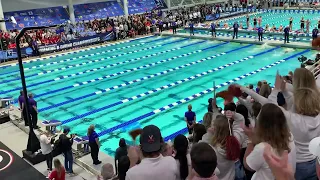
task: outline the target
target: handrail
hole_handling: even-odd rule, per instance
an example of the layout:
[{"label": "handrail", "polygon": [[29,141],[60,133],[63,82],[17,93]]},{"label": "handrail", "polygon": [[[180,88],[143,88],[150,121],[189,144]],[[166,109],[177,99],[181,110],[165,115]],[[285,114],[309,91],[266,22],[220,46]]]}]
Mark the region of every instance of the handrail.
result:
[{"label": "handrail", "polygon": [[315,62],[317,63],[312,64],[314,65],[308,66],[308,68],[314,75],[314,76],[316,80],[319,76],[320,78],[320,62]]}]

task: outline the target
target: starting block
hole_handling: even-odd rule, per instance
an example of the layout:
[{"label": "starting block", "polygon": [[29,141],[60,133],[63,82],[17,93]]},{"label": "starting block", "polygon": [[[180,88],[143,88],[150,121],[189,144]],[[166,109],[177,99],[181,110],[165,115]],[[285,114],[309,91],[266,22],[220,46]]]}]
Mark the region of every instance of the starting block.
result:
[{"label": "starting block", "polygon": [[53,134],[57,133],[56,132],[56,127],[62,124],[61,121],[57,120],[44,120],[46,121],[42,121],[42,125],[45,126],[46,130],[52,133]]},{"label": "starting block", "polygon": [[85,154],[90,152],[89,143],[89,139],[86,137],[83,138],[81,137],[76,136],[74,139],[75,144],[76,142],[77,150],[78,152],[85,153]]}]

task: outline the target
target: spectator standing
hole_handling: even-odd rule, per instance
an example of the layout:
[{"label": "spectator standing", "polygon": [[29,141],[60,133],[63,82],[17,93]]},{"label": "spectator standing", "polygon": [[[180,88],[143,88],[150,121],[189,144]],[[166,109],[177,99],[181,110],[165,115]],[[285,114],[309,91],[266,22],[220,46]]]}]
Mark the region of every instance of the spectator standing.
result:
[{"label": "spectator standing", "polygon": [[186,121],[189,134],[192,134],[193,132],[193,127],[196,122],[196,116],[195,112],[192,111],[192,106],[190,103],[188,106],[188,110],[189,111],[185,112],[185,121]]},{"label": "spectator standing", "polygon": [[51,173],[52,169],[52,163],[53,159],[52,150],[53,152],[51,137],[49,137],[49,133],[48,131],[44,131],[40,136],[40,145],[42,154],[45,156],[46,160],[48,173]]},{"label": "spectator standing", "polygon": [[201,142],[194,145],[191,150],[190,157],[191,155],[192,167],[192,171],[194,175],[192,179],[193,180],[218,180],[218,178],[214,173],[217,166],[217,158],[216,154],[214,150],[209,144],[202,142]]},{"label": "spectator standing", "polygon": [[65,180],[65,175],[66,173],[65,168],[64,168],[59,160],[60,159],[54,159],[54,166],[55,168],[51,173],[49,177],[50,180]]},{"label": "spectator standing", "polygon": [[94,129],[95,129],[94,125],[90,125],[89,129],[88,127],[88,132],[87,134],[89,138],[89,144],[91,151],[91,155],[93,162],[94,166],[95,165],[101,164],[101,161],[99,161],[98,157],[100,145],[99,138],[98,134],[96,133]]},{"label": "spectator standing", "polygon": [[206,127],[202,124],[196,124],[194,125],[193,136],[193,143],[196,143],[200,141],[201,140],[202,140],[203,135],[206,134]]},{"label": "spectator standing", "polygon": [[30,93],[28,96],[29,96],[29,111],[31,112],[29,112],[31,116],[30,115],[31,119],[31,122],[34,129],[38,129],[39,127],[37,126],[38,116],[37,102],[34,100],[33,96],[34,95]]},{"label": "spectator standing", "polygon": [[171,25],[172,27],[173,34],[176,34],[176,30],[177,26],[176,28],[177,25],[175,21],[172,21]]},{"label": "spectator standing", "polygon": [[118,174],[118,162],[122,156],[127,156],[128,154],[128,148],[126,142],[124,138],[121,138],[119,141],[119,146],[116,150],[115,157],[115,166],[116,174]]},{"label": "spectator standing", "polygon": [[248,147],[247,147],[244,159],[244,164],[247,169],[256,171],[252,178],[254,180],[263,180],[276,179],[272,173],[270,168],[264,158],[263,155],[265,147],[265,143],[271,144],[272,151],[279,155],[286,151],[289,152],[289,161],[291,166],[295,171],[296,163],[296,154],[295,145],[293,141],[293,137],[288,127],[285,115],[277,105],[273,104],[266,104],[262,107],[254,132],[252,128],[244,127],[245,132],[249,139]]},{"label": "spectator standing", "polygon": [[189,145],[188,140],[185,136],[180,134],[181,135],[176,136],[174,140],[174,150],[175,154],[174,158],[176,159],[178,171],[179,171],[177,179],[183,179],[183,180],[187,179],[188,176],[191,171],[191,161],[190,154],[188,154],[188,149]]},{"label": "spectator standing", "polygon": [[122,156],[119,160],[119,169],[118,176],[119,180],[125,180],[126,178],[126,174],[130,167],[130,160],[128,156]]},{"label": "spectator standing", "polygon": [[156,180],[176,180],[178,175],[178,171],[176,163],[174,158],[169,156],[163,157],[160,152],[161,152],[161,148],[163,141],[160,130],[159,128],[153,125],[150,125],[143,128],[143,131],[140,137],[140,143],[142,156],[144,157],[141,161],[141,163],[136,165],[129,169],[126,175],[126,180],[151,180],[149,179]]},{"label": "spectator standing", "polygon": [[190,37],[192,33],[193,36],[194,34],[194,25],[192,21],[191,20],[189,24],[190,32]]},{"label": "spectator standing", "polygon": [[69,134],[70,130],[67,126],[63,131],[63,135],[62,133],[59,138],[60,140],[60,144],[61,150],[65,157],[65,164],[66,172],[70,174],[74,174],[73,169],[73,159],[72,148],[73,140],[75,136],[76,135],[72,134],[71,137],[66,136]]}]

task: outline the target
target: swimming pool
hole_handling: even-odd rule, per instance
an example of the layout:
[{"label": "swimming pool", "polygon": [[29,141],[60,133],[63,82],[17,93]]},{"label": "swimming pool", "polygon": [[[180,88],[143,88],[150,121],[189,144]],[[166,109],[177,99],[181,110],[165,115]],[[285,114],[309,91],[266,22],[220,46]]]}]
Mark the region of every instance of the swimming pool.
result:
[{"label": "swimming pool", "polygon": [[[72,133],[76,133],[80,136],[85,136],[89,125],[94,123],[102,144],[101,150],[112,156],[118,145],[119,138],[124,138],[130,143],[129,131],[137,127],[143,127],[150,124],[157,125],[161,130],[163,136],[167,141],[177,132],[185,133],[184,113],[189,103],[193,104],[193,109],[197,115],[197,120],[201,120],[207,109],[207,101],[212,95],[213,80],[216,84],[217,91],[223,90],[229,84],[233,82],[244,84],[256,84],[258,80],[264,79],[272,83],[277,70],[286,73],[300,65],[296,58],[302,54],[310,58],[315,56],[317,52],[309,50],[284,48],[259,45],[170,37],[153,36],[145,38],[114,44],[77,53],[55,56],[46,60],[35,60],[24,64],[28,91],[34,93],[40,113],[38,118],[49,120],[56,119],[62,121],[64,126],[71,126]],[[18,65],[0,67],[0,97],[18,97],[20,86]],[[217,101],[221,105],[222,101]]]},{"label": "swimming pool", "polygon": [[[273,24],[278,28],[282,25],[284,27],[288,25],[289,25],[289,21],[290,17],[293,17],[293,22],[292,27],[293,31],[301,30],[300,29],[300,21],[303,16],[305,21],[309,19],[310,21],[310,34],[312,31],[312,29],[318,25],[319,16],[319,12],[318,11],[310,10],[306,10],[302,11],[298,10],[293,10],[279,11],[281,10],[275,11],[268,11],[260,12],[252,14],[250,14],[250,27],[254,27],[253,21],[254,17],[262,17],[262,24],[261,22],[262,27],[265,27],[268,23],[271,28]],[[244,28],[248,28],[246,26],[246,16],[239,16],[241,17],[237,17],[226,20],[222,20],[223,22],[227,22],[230,28],[234,23],[235,22],[242,23]],[[306,27],[306,22],[305,24],[305,29]],[[305,31],[306,33],[306,28]]]}]

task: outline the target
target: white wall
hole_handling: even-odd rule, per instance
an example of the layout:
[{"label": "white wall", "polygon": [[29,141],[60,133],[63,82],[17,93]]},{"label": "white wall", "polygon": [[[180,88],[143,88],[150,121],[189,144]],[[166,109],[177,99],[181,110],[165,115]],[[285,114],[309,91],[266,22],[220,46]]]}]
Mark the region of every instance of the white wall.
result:
[{"label": "white wall", "polygon": [[[3,10],[5,12],[15,11],[31,9],[45,8],[49,7],[60,6],[68,5],[68,0],[2,0]],[[80,4],[97,2],[108,1],[106,0],[73,0],[74,4]]]}]

